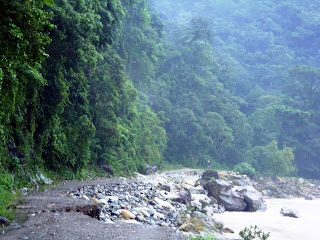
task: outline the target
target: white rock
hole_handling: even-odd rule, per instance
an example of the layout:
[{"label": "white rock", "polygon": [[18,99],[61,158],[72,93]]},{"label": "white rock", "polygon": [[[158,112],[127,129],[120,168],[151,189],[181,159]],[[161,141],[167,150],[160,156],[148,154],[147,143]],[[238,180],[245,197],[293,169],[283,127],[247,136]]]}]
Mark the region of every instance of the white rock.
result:
[{"label": "white rock", "polygon": [[117,202],[119,200],[118,196],[108,196],[107,198],[112,202]]},{"label": "white rock", "polygon": [[91,200],[85,195],[83,195],[83,199],[87,200]]},{"label": "white rock", "polygon": [[100,199],[100,202],[105,205],[108,205],[108,201],[105,199]]},{"label": "white rock", "polygon": [[171,210],[175,210],[175,208],[168,202],[160,199],[156,197],[155,196],[154,200],[157,204],[165,208],[167,208]]}]

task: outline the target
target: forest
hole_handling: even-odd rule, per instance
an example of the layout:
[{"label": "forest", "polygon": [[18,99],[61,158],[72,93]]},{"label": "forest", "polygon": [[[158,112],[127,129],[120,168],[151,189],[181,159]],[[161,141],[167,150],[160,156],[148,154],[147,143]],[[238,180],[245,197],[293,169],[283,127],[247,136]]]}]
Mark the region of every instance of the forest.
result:
[{"label": "forest", "polygon": [[135,172],[143,172],[147,164],[162,167],[168,164],[184,167],[206,168],[209,160],[212,168],[233,169],[250,175],[263,174],[274,176],[299,176],[309,178],[320,178],[320,110],[319,106],[320,94],[320,44],[319,40],[320,14],[320,2],[313,0],[302,1],[294,0],[174,0],[15,0],[9,1],[1,0],[0,5],[0,96],[0,191],[6,191],[16,185],[22,186],[30,183],[36,174],[42,173],[62,179],[84,178],[102,170],[100,166],[107,165],[118,175],[131,175]]}]

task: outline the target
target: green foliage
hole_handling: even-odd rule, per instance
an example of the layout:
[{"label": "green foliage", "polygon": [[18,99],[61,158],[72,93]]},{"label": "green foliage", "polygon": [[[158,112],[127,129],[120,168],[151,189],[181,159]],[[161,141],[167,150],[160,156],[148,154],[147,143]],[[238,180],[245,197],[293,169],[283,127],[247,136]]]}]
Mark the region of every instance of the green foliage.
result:
[{"label": "green foliage", "polygon": [[240,173],[240,174],[244,174],[249,176],[250,177],[254,177],[255,175],[255,169],[249,164],[245,162],[242,162],[234,166],[233,170]]},{"label": "green foliage", "polygon": [[13,220],[14,218],[14,213],[12,207],[13,207],[12,204],[15,199],[16,199],[16,195],[12,194],[9,190],[0,185],[0,216],[2,216],[8,218],[9,220]]},{"label": "green foliage", "polygon": [[203,237],[199,236],[192,238],[192,240],[215,240],[216,239],[214,235],[210,235],[210,236]]},{"label": "green foliage", "polygon": [[239,235],[241,236],[243,240],[266,240],[270,237],[270,233],[265,233],[256,226],[251,226],[248,228],[243,229],[245,230],[240,231]]},{"label": "green foliage", "polygon": [[15,184],[14,183],[14,179],[12,175],[7,173],[3,174],[0,174],[0,187],[4,188],[8,190],[13,190]]},{"label": "green foliage", "polygon": [[252,158],[252,163],[255,168],[260,172],[267,175],[286,175],[294,171],[294,167],[293,163],[294,157],[293,148],[285,147],[281,150],[278,149],[278,143],[275,141],[271,141],[268,145],[264,146],[258,146],[253,148],[250,153]]}]

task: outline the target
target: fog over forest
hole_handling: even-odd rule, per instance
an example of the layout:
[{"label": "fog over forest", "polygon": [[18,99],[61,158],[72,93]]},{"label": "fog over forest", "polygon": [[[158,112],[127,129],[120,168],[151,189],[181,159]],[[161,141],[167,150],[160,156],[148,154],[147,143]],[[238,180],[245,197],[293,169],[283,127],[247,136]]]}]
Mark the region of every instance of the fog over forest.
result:
[{"label": "fog over forest", "polygon": [[150,0],[151,4],[158,12],[166,33],[166,61],[159,71],[157,83],[160,87],[161,96],[152,101],[154,109],[167,112],[170,120],[166,125],[168,144],[166,157],[172,161],[182,161],[188,164],[193,159],[198,158],[202,161],[209,159],[218,164],[234,165],[245,161],[258,171],[272,175],[283,174],[297,174],[305,177],[320,178],[319,97],[320,76],[319,71],[319,3],[315,1],[276,1],[270,0],[246,1],[198,0],[158,1]]},{"label": "fog over forest", "polygon": [[320,178],[320,91],[319,51],[320,3],[314,0],[303,1],[247,0],[161,0],[111,0],[77,1],[53,0],[21,1],[1,1],[0,44],[1,51],[0,74],[0,173],[6,186],[23,186],[40,173],[49,174],[53,178],[66,179],[92,177],[103,174],[102,168],[116,175],[131,175],[135,172],[144,172],[147,165],[154,165],[160,168],[181,167],[227,169],[253,176],[261,174],[313,178]]}]

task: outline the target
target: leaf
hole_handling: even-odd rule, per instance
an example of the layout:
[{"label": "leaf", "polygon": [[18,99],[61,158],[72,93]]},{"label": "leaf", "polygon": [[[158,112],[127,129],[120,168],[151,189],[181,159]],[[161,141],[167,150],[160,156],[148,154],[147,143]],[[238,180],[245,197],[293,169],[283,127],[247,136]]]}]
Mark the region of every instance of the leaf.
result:
[{"label": "leaf", "polygon": [[44,3],[49,6],[53,6],[54,4],[54,0],[44,0]]}]

